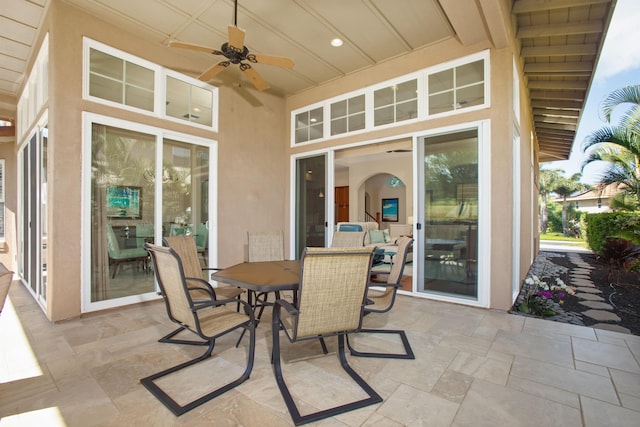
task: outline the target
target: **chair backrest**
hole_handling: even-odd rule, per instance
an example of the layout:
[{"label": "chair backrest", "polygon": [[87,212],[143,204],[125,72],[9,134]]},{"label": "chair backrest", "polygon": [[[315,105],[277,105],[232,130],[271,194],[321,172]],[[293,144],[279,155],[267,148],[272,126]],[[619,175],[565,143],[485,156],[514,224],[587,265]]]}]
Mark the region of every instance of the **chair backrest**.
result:
[{"label": "chair backrest", "polygon": [[154,236],[154,225],[146,223],[140,223],[136,225],[136,233],[137,243],[136,241],[138,247],[144,247],[145,239],[153,240]]},{"label": "chair backrest", "polygon": [[396,253],[392,267],[388,277],[387,284],[399,284],[402,277],[403,271],[405,266],[407,255],[413,244],[413,239],[406,236],[402,236],[398,241],[397,253]]},{"label": "chair backrest", "polygon": [[171,319],[194,330],[199,330],[199,325],[196,317],[191,309],[193,302],[188,292],[182,263],[179,256],[172,248],[164,247],[147,243],[145,247],[151,255],[155,273],[165,301],[168,314]]},{"label": "chair backrest", "polygon": [[372,261],[373,249],[361,247],[344,249],[316,248],[306,248],[302,255],[298,299],[298,307],[299,311],[296,327],[294,331],[294,338],[303,338],[354,331],[360,328],[363,308]]},{"label": "chair backrest", "polygon": [[199,223],[197,226],[196,230],[195,243],[197,248],[200,249],[204,250],[205,249],[208,237],[208,229],[205,223]]},{"label": "chair backrest", "polygon": [[181,260],[185,277],[202,278],[203,276],[202,267],[198,255],[195,241],[192,236],[170,236],[163,239],[165,245],[174,250]]},{"label": "chair backrest", "polygon": [[278,261],[284,260],[284,237],[282,231],[268,231],[260,232],[250,231],[248,234],[248,261],[251,262]]},{"label": "chair backrest", "polygon": [[331,246],[333,248],[364,247],[364,241],[366,233],[365,231],[336,231],[333,235]]},{"label": "chair backrest", "polygon": [[107,223],[106,227],[107,233],[107,243],[108,255],[112,258],[116,259],[120,257],[120,250],[118,242],[114,231],[111,225]]}]

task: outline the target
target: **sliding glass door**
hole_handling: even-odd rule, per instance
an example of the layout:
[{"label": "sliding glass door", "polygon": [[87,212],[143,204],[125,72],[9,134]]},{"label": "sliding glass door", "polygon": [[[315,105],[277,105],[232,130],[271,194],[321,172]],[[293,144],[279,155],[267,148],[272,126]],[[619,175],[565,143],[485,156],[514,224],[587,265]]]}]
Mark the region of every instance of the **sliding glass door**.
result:
[{"label": "sliding glass door", "polygon": [[326,201],[327,197],[326,162],[326,154],[317,156],[297,159],[295,171],[296,175],[295,180],[296,186],[295,191],[295,209],[296,233],[295,238],[296,258],[299,258],[305,247],[324,247],[326,241],[327,219]]},{"label": "sliding glass door", "polygon": [[90,167],[89,186],[90,207],[86,210],[90,260],[85,276],[84,311],[88,311],[157,298],[154,276],[145,243],[161,244],[164,236],[182,235],[194,237],[204,267],[208,264],[212,224],[210,180],[213,142],[182,135],[172,135],[171,139],[164,137],[163,130],[102,117],[95,119],[89,115],[87,127],[92,132],[86,136],[91,139]]},{"label": "sliding glass door", "polygon": [[427,137],[423,139],[424,197],[424,276],[422,292],[459,298],[478,299],[478,240],[479,176],[478,160],[479,146],[478,128]]}]

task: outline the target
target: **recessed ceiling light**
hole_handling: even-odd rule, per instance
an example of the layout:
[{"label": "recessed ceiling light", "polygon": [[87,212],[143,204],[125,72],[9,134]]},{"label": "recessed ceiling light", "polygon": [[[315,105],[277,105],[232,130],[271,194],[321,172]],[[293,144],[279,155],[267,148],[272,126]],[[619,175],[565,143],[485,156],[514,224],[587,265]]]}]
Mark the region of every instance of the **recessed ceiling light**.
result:
[{"label": "recessed ceiling light", "polygon": [[339,47],[343,45],[343,40],[339,38],[335,38],[331,40],[331,45],[335,47]]}]

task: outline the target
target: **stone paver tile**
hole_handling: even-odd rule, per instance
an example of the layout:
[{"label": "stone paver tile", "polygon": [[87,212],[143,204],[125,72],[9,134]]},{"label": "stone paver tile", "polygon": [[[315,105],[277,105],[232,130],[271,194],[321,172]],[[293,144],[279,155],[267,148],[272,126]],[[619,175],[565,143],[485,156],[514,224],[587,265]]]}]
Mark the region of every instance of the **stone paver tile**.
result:
[{"label": "stone paver tile", "polygon": [[640,398],[640,374],[636,374],[616,369],[611,369],[610,372],[611,377],[619,393],[624,393],[635,397]]},{"label": "stone paver tile", "polygon": [[584,312],[582,314],[595,320],[604,322],[607,321],[612,321],[617,322],[621,321],[620,317],[614,313],[608,311],[600,310],[595,310],[591,309]]},{"label": "stone paver tile", "polygon": [[585,273],[585,274],[589,274],[591,271],[592,270],[587,268],[581,267],[571,270],[576,274]]},{"label": "stone paver tile", "polygon": [[595,287],[594,283],[590,280],[579,279],[577,280],[572,280],[570,283],[573,285],[578,286],[582,286]]},{"label": "stone paver tile", "polygon": [[627,426],[640,425],[640,412],[633,411],[629,409],[599,401],[585,396],[581,396],[582,405],[585,422],[585,427],[600,426]]},{"label": "stone paver tile", "polygon": [[447,400],[432,393],[428,393],[403,384],[398,387],[398,388],[392,395],[388,397],[376,412],[386,417],[403,425],[419,425],[450,426],[459,407],[459,404]]},{"label": "stone paver tile", "polygon": [[605,301],[604,298],[601,297],[597,295],[587,293],[583,293],[578,296],[580,299],[594,301],[599,301],[603,302]]},{"label": "stone paver tile", "polygon": [[526,379],[521,378],[514,376],[510,376],[507,385],[510,388],[524,392],[544,399],[548,399],[559,403],[565,405],[579,409],[580,405],[578,394],[550,386]]},{"label": "stone paver tile", "polygon": [[550,386],[582,395],[591,397],[614,404],[619,404],[619,402],[616,391],[610,379],[599,375],[555,365],[551,363],[530,359],[526,357],[516,357],[512,366],[511,375]]},{"label": "stone paver tile", "polygon": [[[629,349],[624,346],[588,340],[575,337],[572,340],[575,359],[631,373],[640,374],[640,366]],[[638,389],[640,393],[640,385]]]},{"label": "stone paver tile", "polygon": [[629,334],[632,332],[629,329],[619,325],[614,324],[598,323],[590,326],[593,327],[591,328],[597,329],[615,332],[627,334]]},{"label": "stone paver tile", "polygon": [[613,310],[613,306],[609,304],[604,302],[592,301],[580,301],[579,304],[593,309],[604,310]]},{"label": "stone paver tile", "polygon": [[584,292],[594,294],[600,294],[603,292],[598,289],[594,287],[577,286],[576,291],[580,292]]},{"label": "stone paver tile", "polygon": [[[461,426],[488,427],[514,425],[525,427],[536,427],[544,425],[582,426],[579,410],[575,408],[513,389],[478,380],[475,380],[460,407],[451,426]],[[410,396],[410,402],[415,400],[414,396]]]},{"label": "stone paver tile", "polygon": [[[531,359],[543,361],[549,361],[555,364],[567,367],[573,367],[573,353],[571,347],[570,337],[558,335],[551,336],[537,335],[526,333],[516,333],[504,331],[499,331],[491,347],[492,351],[519,356],[525,356]],[[552,333],[555,325],[546,321],[547,333]],[[562,325],[558,322],[558,326]]]}]

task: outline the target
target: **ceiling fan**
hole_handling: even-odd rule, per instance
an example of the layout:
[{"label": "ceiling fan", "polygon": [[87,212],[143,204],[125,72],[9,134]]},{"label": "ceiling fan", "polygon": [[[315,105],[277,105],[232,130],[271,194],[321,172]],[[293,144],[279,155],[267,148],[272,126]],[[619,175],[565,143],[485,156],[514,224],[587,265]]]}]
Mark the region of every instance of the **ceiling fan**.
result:
[{"label": "ceiling fan", "polygon": [[292,69],[295,63],[289,58],[269,55],[251,53],[248,48],[244,45],[245,31],[237,26],[237,0],[234,1],[234,24],[228,26],[228,41],[222,44],[220,50],[204,46],[193,44],[174,41],[170,42],[168,46],[212,53],[210,54],[224,56],[226,59],[219,62],[208,69],[198,76],[198,80],[209,81],[219,73],[232,64],[238,64],[240,69],[249,79],[256,88],[261,91],[266,89],[270,86],[263,78],[249,63],[270,65]]}]

